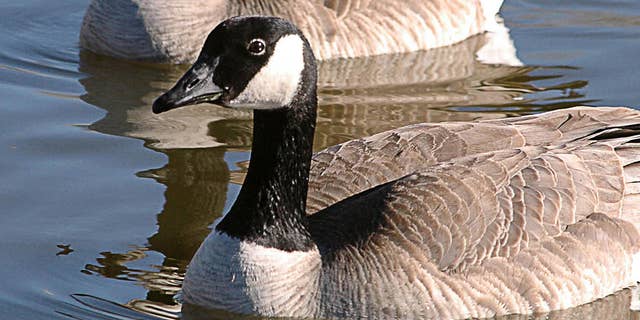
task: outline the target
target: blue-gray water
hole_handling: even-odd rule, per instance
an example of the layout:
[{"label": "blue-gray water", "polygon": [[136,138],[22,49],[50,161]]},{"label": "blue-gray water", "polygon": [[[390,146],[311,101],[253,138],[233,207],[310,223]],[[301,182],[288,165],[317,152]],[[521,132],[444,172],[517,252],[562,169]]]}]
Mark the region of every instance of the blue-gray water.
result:
[{"label": "blue-gray water", "polygon": [[[149,103],[186,68],[132,63],[81,53],[78,47],[78,34],[87,0],[47,1],[43,0],[5,1],[0,1],[0,268],[0,319],[136,319],[154,316],[179,317],[173,298],[190,257],[208,231],[208,227],[228,206],[237,192],[250,145],[250,122],[247,114],[200,106],[185,111],[154,116],[149,111]],[[507,0],[502,12],[523,67],[480,64],[471,58],[486,39],[478,36],[457,46],[433,52],[324,64],[320,93],[322,101],[316,144],[319,148],[412,122],[458,120],[517,115],[582,104],[638,106],[639,102],[640,2],[636,0],[616,1],[525,1]],[[621,319],[637,316],[628,312],[629,293],[625,292],[601,302],[575,310],[548,315],[552,318],[580,318],[595,314]],[[420,61],[407,66],[405,61]]]}]

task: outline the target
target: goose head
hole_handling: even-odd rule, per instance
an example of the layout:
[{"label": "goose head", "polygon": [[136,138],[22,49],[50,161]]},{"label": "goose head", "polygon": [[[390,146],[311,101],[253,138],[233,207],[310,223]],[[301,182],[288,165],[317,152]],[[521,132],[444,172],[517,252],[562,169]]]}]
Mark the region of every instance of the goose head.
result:
[{"label": "goose head", "polygon": [[307,41],[298,28],[288,21],[276,17],[250,16],[231,18],[218,25],[209,35],[196,62],[169,91],[157,98],[153,105],[153,112],[159,113],[180,107],[202,103],[211,103],[230,108],[254,109],[252,148],[250,163],[243,186],[233,206],[217,226],[217,230],[238,239],[285,251],[306,250],[314,247],[307,229],[306,210],[306,198],[317,107],[315,58]]},{"label": "goose head", "polygon": [[274,17],[249,16],[231,18],[218,25],[208,36],[198,58],[191,68],[179,79],[175,86],[156,100],[153,105],[153,113],[159,113],[183,106],[204,103],[212,103],[231,108],[240,108],[261,110],[278,109],[291,107],[293,102],[315,95],[316,70],[315,59],[308,42],[299,29],[286,20]]}]

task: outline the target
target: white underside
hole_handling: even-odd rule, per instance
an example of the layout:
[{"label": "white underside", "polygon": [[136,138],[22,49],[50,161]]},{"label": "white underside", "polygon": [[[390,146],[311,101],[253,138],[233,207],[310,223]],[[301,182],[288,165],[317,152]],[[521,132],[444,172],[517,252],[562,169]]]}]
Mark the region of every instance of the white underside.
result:
[{"label": "white underside", "polygon": [[495,25],[490,32],[486,32],[486,43],[475,53],[478,61],[489,64],[497,64],[511,66],[522,66],[524,65],[517,56],[515,45],[509,34],[509,29],[501,22]]},{"label": "white underside", "polygon": [[633,311],[640,311],[640,288],[637,283],[640,282],[640,253],[636,253],[633,257],[632,262],[632,278],[636,283],[632,289],[631,296],[631,300],[629,308]]},{"label": "white underside", "polygon": [[636,285],[636,286],[631,289],[631,300],[630,304],[629,309],[633,311],[640,311],[640,287]]},{"label": "white underside", "polygon": [[267,316],[285,316],[308,317],[316,314],[317,304],[318,284],[321,267],[320,255],[316,249],[304,252],[299,251],[289,252],[265,247],[233,238],[221,233],[214,231],[205,240],[190,263],[183,285],[183,297],[185,302],[191,303],[213,309],[221,309],[233,312],[249,314],[259,314]]},{"label": "white underside", "polygon": [[632,262],[632,279],[637,282],[640,282],[640,253],[636,253],[633,255]]},{"label": "white underside", "polygon": [[483,12],[484,19],[485,23],[484,28],[485,31],[494,31],[494,28],[497,27],[497,23],[496,16],[499,12],[500,8],[503,4],[503,0],[480,0]]}]

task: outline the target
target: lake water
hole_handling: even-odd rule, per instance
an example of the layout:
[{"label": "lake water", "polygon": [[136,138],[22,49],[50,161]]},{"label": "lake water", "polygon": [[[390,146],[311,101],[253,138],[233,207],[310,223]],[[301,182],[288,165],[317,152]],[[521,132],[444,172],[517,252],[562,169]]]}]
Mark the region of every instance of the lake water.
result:
[{"label": "lake water", "polygon": [[[0,1],[0,244],[0,319],[130,319],[179,318],[175,297],[188,261],[216,218],[226,210],[238,191],[249,156],[251,127],[250,114],[202,105],[156,116],[150,113],[150,102],[182,73],[186,67],[128,63],[79,51],[78,32],[88,0],[51,1],[47,0]],[[316,149],[406,124],[427,121],[466,120],[510,116],[584,104],[639,106],[640,1],[506,1],[502,11],[522,66],[482,64],[473,57],[490,39],[480,35],[453,47],[428,52],[326,63],[321,66],[320,107]],[[581,308],[539,316],[556,319],[618,319],[639,318],[628,310],[630,291],[625,291]],[[206,315],[215,318],[229,318],[226,314]],[[196,311],[183,318],[199,318]]]}]

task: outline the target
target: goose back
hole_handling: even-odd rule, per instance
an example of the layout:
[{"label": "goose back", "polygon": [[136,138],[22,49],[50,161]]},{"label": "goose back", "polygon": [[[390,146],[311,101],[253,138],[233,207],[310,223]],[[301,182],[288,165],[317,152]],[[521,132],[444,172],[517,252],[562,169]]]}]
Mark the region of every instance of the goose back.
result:
[{"label": "goose back", "polygon": [[80,46],[95,53],[111,56],[116,58],[162,62],[183,63],[195,60],[205,39],[205,35],[219,22],[229,14],[226,6],[227,0],[186,0],[174,1],[136,0],[92,0],[89,5],[85,14],[80,32]]},{"label": "goose back", "polygon": [[120,58],[181,63],[192,62],[196,57],[204,41],[204,37],[213,27],[226,18],[239,15],[270,15],[286,18],[296,23],[308,38],[318,59],[364,56],[429,49],[459,42],[470,36],[492,28],[495,23],[495,17],[502,1],[490,0],[431,0],[427,1],[367,0],[306,0],[302,1],[286,0],[265,1],[261,0],[232,1],[226,0],[186,0],[161,3],[151,0],[92,0],[85,15],[80,36],[80,46],[95,52]]},{"label": "goose back", "polygon": [[[244,15],[257,13],[287,18],[296,24],[303,32],[310,42],[317,58],[324,59],[375,55],[429,49],[452,44],[485,30],[485,19],[482,3],[477,0],[432,0],[428,1],[414,0],[399,2],[395,0],[371,0],[365,1],[349,0],[303,1],[280,0],[270,1],[266,6],[260,1],[244,1],[231,5],[231,12]],[[310,13],[301,16],[301,12]]]},{"label": "goose back", "polygon": [[[625,217],[636,213],[637,203],[623,205],[623,198],[635,190],[638,180],[636,163],[627,159],[624,154],[639,153],[637,118],[635,124],[612,120],[608,127],[594,128],[585,136],[572,139],[570,130],[565,136],[568,140],[556,145],[529,146],[485,152],[441,162],[339,202],[311,216],[311,226],[323,260],[323,289],[330,302],[324,305],[330,315],[345,309],[359,316],[382,318],[402,317],[417,318],[423,317],[450,318],[486,317],[515,313],[543,312],[570,307],[592,301],[634,283],[638,277],[637,262],[640,243],[636,225]],[[359,310],[340,303],[343,301],[360,301]],[[384,305],[394,305],[396,314],[389,314]]]},{"label": "goose back", "polygon": [[637,112],[624,108],[605,108],[601,109],[578,107],[569,109],[559,110],[538,115],[475,122],[423,123],[391,130],[368,137],[349,141],[329,148],[316,153],[312,159],[307,210],[310,214],[357,193],[412,173],[419,169],[456,158],[485,152],[529,146],[560,145],[606,128],[613,126],[622,126],[637,123],[640,119]]}]

